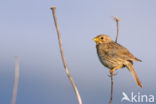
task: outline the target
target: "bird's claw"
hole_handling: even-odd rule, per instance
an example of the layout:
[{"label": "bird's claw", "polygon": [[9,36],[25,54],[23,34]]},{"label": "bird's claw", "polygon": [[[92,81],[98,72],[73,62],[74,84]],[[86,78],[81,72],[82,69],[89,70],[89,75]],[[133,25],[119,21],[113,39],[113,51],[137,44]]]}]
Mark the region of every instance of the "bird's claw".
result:
[{"label": "bird's claw", "polygon": [[109,74],[108,77],[115,76],[119,73],[110,72],[110,76]]}]

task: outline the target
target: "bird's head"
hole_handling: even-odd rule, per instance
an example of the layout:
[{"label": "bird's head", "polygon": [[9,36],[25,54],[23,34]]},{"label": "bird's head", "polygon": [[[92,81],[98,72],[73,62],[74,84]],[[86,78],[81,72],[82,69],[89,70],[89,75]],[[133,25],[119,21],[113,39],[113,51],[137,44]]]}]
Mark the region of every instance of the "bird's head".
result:
[{"label": "bird's head", "polygon": [[96,44],[107,43],[111,42],[112,40],[109,36],[105,35],[101,34],[103,35],[99,35],[93,39],[96,43]]}]

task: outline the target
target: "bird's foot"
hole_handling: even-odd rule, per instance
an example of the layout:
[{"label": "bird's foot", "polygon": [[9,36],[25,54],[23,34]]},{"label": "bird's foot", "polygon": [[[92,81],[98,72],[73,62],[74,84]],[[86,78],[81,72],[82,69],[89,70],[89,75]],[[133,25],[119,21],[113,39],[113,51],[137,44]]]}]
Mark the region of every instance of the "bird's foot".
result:
[{"label": "bird's foot", "polygon": [[114,76],[116,76],[118,74],[113,72],[115,71],[110,70],[110,75],[108,75],[109,77]]},{"label": "bird's foot", "polygon": [[115,70],[110,70],[110,74],[111,72],[113,75],[114,71]]}]

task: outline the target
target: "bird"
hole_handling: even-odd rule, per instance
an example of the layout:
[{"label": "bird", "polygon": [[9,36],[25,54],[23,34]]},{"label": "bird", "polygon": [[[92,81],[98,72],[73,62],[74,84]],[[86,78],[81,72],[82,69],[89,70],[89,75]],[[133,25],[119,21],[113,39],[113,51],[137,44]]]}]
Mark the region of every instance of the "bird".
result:
[{"label": "bird", "polygon": [[127,67],[128,69],[131,73],[138,86],[142,88],[142,84],[139,79],[134,69],[133,65],[133,61],[140,61],[141,63],[141,60],[137,58],[126,48],[114,41],[107,35],[105,34],[101,34],[97,36],[93,39],[96,43],[96,47],[98,56],[101,63],[106,67],[110,69],[110,72],[113,77],[114,74],[113,73],[114,71],[119,69],[122,68]]}]

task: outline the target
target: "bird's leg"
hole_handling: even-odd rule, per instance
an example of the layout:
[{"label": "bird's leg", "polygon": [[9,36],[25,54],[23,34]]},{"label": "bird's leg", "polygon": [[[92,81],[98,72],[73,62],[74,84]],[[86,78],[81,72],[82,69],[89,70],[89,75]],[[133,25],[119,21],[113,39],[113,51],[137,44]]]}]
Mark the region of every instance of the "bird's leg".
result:
[{"label": "bird's leg", "polygon": [[113,76],[117,75],[113,73],[115,72],[110,72],[110,73],[109,77]]},{"label": "bird's leg", "polygon": [[117,66],[110,70],[111,75],[115,76],[114,75],[114,73],[113,72],[118,69],[121,68],[122,68],[123,64],[122,66],[121,64]]}]

